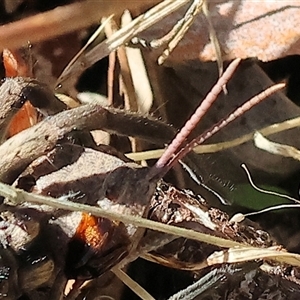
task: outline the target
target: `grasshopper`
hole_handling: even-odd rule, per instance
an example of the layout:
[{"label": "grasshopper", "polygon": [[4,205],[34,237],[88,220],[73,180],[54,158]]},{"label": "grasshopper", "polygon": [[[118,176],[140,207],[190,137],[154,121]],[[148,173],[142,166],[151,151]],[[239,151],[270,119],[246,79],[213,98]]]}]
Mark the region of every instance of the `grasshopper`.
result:
[{"label": "grasshopper", "polygon": [[[174,268],[195,271],[205,269],[216,263],[208,259],[214,253],[230,247],[245,245],[265,248],[275,245],[267,234],[246,220],[241,223],[231,222],[227,214],[215,208],[209,207],[204,199],[177,189],[162,180],[163,176],[196,145],[202,142],[264,98],[280,89],[282,85],[272,87],[247,102],[226,118],[193,140],[186,140],[195,125],[214,101],[238,65],[237,59],[228,68],[191,118],[152,168],[142,167],[127,160],[113,150],[96,146],[87,131],[100,128],[121,134],[137,135],[136,127],[127,124],[144,123],[147,131],[142,137],[152,139],[164,132],[163,140],[170,140],[173,130],[164,123],[114,109],[103,108],[97,105],[86,105],[57,113],[58,102],[49,91],[32,80],[18,78],[5,81],[0,88],[1,94],[14,96],[2,98],[10,106],[27,98],[45,114],[43,108],[37,102],[42,94],[49,102],[45,110],[50,116],[34,126],[5,141],[0,148],[2,160],[1,180],[23,190],[21,202],[14,195],[7,193],[1,209],[1,270],[3,277],[1,284],[1,295],[7,299],[62,299],[66,282],[70,279],[75,279],[74,287],[67,299],[76,298],[78,289],[84,281],[101,276],[111,270],[117,273],[123,266],[140,257]],[[278,273],[281,278],[297,286],[294,266],[289,269],[282,267]],[[176,232],[160,228],[161,234],[155,231],[157,222],[179,227]],[[194,242],[194,231],[211,235],[211,239]],[[178,238],[181,226],[195,230],[186,238]],[[3,133],[11,115],[9,110],[2,113]],[[138,222],[141,218],[152,220],[151,226]],[[265,267],[263,275],[270,276],[274,269]],[[231,270],[230,266],[219,272],[222,276]],[[216,264],[233,261],[223,259]],[[46,196],[58,199],[51,201]],[[100,214],[97,208],[102,209]]]}]

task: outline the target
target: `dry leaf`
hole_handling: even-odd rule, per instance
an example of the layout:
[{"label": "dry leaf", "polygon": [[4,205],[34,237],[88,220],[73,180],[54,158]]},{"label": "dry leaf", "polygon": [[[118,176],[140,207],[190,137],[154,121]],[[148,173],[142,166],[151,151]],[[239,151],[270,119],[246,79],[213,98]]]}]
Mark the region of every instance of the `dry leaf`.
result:
[{"label": "dry leaf", "polygon": [[[287,1],[254,1],[250,0],[228,1],[209,1],[209,10],[211,15],[213,26],[216,32],[221,48],[224,59],[256,57],[263,61],[268,61],[289,55],[300,53],[300,44],[299,40],[300,32],[300,1],[291,0]],[[179,44],[172,54],[168,61],[177,62],[199,58],[204,61],[216,60],[215,49],[209,39],[208,22],[202,13],[196,17],[195,22],[184,38]],[[187,7],[177,11],[142,34],[142,38],[150,41],[166,34],[182,16]],[[159,55],[158,50],[155,55]]]}]

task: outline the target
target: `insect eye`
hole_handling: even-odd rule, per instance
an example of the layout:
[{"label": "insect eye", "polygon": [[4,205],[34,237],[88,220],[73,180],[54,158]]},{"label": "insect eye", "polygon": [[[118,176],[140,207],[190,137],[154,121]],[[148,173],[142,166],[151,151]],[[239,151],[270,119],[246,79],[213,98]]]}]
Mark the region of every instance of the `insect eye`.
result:
[{"label": "insect eye", "polygon": [[106,199],[107,198],[111,200],[115,200],[118,199],[118,193],[116,189],[115,190],[114,186],[110,186],[112,187],[108,187],[105,192]]},{"label": "insect eye", "polygon": [[123,185],[122,182],[119,181],[113,176],[109,178],[108,179],[105,185],[105,197],[113,201],[117,200],[118,199]]}]

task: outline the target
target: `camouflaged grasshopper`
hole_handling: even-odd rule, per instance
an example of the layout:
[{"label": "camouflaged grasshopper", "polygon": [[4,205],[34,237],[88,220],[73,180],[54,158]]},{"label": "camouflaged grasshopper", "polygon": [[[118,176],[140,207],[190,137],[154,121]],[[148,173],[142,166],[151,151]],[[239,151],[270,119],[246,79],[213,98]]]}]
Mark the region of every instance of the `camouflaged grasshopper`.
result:
[{"label": "camouflaged grasshopper", "polygon": [[[0,146],[1,167],[1,180],[20,189],[14,189],[1,184],[1,194],[6,197],[2,205],[1,212],[1,297],[7,299],[62,299],[66,282],[70,279],[75,279],[74,288],[66,298],[74,300],[81,284],[85,281],[99,276],[111,270],[117,272],[126,264],[140,257],[174,268],[197,271],[219,263],[237,263],[248,259],[215,258],[214,253],[226,253],[223,248],[244,247],[249,251],[255,251],[256,247],[266,248],[275,245],[266,234],[246,219],[243,223],[230,222],[228,215],[217,209],[209,207],[204,199],[182,191],[162,181],[162,177],[197,144],[201,143],[223,127],[266,97],[280,89],[283,85],[273,86],[244,104],[226,118],[194,140],[186,142],[188,135],[216,98],[238,65],[237,59],[228,68],[191,118],[152,168],[145,168],[131,162],[110,148],[96,146],[87,131],[100,128],[113,132],[147,138],[160,137],[163,142],[170,140],[173,130],[164,123],[117,110],[93,105],[86,105],[57,113],[58,101],[46,88],[29,79],[11,79],[4,82],[1,87],[2,101],[9,107],[28,99],[45,113],[39,102],[41,96],[47,100],[46,110],[51,117],[7,140]],[[286,280],[297,287],[296,267],[282,267],[276,271],[282,281]],[[3,130],[11,117],[10,110],[2,110]],[[272,248],[267,255],[273,259],[284,253]],[[274,271],[272,265],[261,270],[267,277]],[[206,291],[199,289],[192,299]],[[141,130],[136,128],[137,122],[143,126]],[[182,293],[187,298],[189,290]],[[220,271],[222,280],[225,271]],[[151,299],[151,295],[141,297]]]}]

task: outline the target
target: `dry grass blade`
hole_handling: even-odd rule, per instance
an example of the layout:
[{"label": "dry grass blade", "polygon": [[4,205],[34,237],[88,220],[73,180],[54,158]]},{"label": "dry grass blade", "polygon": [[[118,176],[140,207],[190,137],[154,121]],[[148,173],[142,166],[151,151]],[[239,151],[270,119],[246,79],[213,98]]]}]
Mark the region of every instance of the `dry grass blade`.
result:
[{"label": "dry grass blade", "polygon": [[280,247],[264,248],[256,248],[256,249],[247,247],[243,248],[240,248],[231,248],[227,250],[223,251],[217,251],[210,255],[207,259],[208,265],[212,265],[226,263],[233,263],[242,262],[250,260],[261,259],[271,259],[277,261],[281,263],[286,263],[295,266],[300,266],[300,254],[289,253],[284,250],[280,250]]},{"label": "dry grass blade", "polygon": [[170,41],[169,42],[167,48],[163,51],[162,55],[158,58],[158,63],[159,65],[163,64],[165,60],[169,57],[170,54],[175,48],[181,40],[190,27],[198,13],[200,13],[202,9],[203,3],[207,2],[205,0],[194,0],[185,15],[173,28],[169,34],[158,41],[150,43],[150,45],[156,47],[165,42],[166,39]]},{"label": "dry grass blade", "polygon": [[86,52],[93,44],[101,34],[102,32],[104,35],[104,29],[107,23],[110,22],[113,17],[113,15],[111,15],[107,18],[106,18],[92,35],[86,43],[80,50],[67,65],[65,68],[66,69],[70,69],[76,61],[81,60],[82,60]]},{"label": "dry grass blade", "polygon": [[218,65],[219,72],[219,76],[221,76],[223,72],[223,65],[221,47],[218,38],[211,19],[210,13],[208,9],[208,5],[207,1],[204,1],[202,11],[203,9],[203,14],[204,14],[208,22],[209,33],[210,39],[214,47],[216,54],[217,61]]},{"label": "dry grass blade", "polygon": [[143,228],[147,228],[174,235],[196,240],[221,247],[228,248],[230,250],[216,252],[210,256],[207,260],[195,267],[195,269],[200,269],[210,265],[228,262],[231,263],[235,262],[266,258],[281,262],[284,262],[294,266],[300,266],[300,255],[286,252],[285,250],[278,250],[278,247],[274,248],[266,248],[266,249],[247,246],[243,244],[236,242],[190,230],[160,223],[134,216],[121,214],[96,207],[88,205],[71,202],[66,200],[66,197],[57,199],[40,195],[29,193],[19,189],[0,183],[0,195],[7,198],[14,203],[28,202],[52,206],[61,209],[66,210],[86,212],[96,216],[121,221],[125,223],[129,223]]},{"label": "dry grass blade", "polygon": [[[137,102],[138,111],[145,115],[149,114],[151,108],[153,104],[153,94],[149,80],[149,79],[141,50],[137,48],[136,49],[129,47],[125,47],[125,49],[128,60],[129,67],[131,74],[133,82],[134,90]],[[129,11],[125,11],[122,17],[122,27],[126,26],[133,20]]]},{"label": "dry grass blade", "polygon": [[[126,52],[125,46],[121,45],[117,51],[117,56],[120,68],[120,73],[119,77],[120,85],[120,93],[124,99],[125,109],[134,112],[138,112],[138,105],[136,97],[135,87],[133,81],[133,76],[130,69],[129,63],[129,59]],[[112,35],[119,30],[117,23],[113,20],[110,20],[106,26],[106,34],[108,38]]]},{"label": "dry grass blade", "polygon": [[114,268],[113,271],[116,276],[126,285],[138,296],[142,299],[145,300],[156,300],[145,290],[136,282],[129,277],[126,273],[121,270],[117,268]]},{"label": "dry grass blade", "polygon": [[280,155],[285,157],[289,157],[294,159],[300,161],[300,151],[294,147],[291,146],[273,142],[267,139],[261,134],[257,131],[254,135],[254,140],[255,146],[272,154]]},{"label": "dry grass blade", "polygon": [[142,228],[146,228],[166,233],[202,241],[211,244],[219,245],[219,246],[227,248],[237,246],[244,246],[243,244],[236,242],[190,230],[169,225],[168,225],[134,216],[122,214],[105,210],[98,207],[67,201],[65,196],[63,199],[57,199],[31,193],[0,183],[0,195],[9,199],[14,203],[27,202],[42,204],[66,210],[86,212],[98,217],[101,217],[119,221],[137,226]]},{"label": "dry grass blade", "polygon": [[125,44],[135,37],[138,34],[165,17],[178,9],[185,4],[189,2],[188,0],[165,0],[145,13],[141,15],[135,19],[126,26],[119,30],[109,38],[103,42],[96,46],[85,55],[84,61],[79,60],[71,68],[65,69],[58,80],[57,85],[61,84],[71,76],[76,76],[84,70],[96,62],[109,55],[111,52],[116,50],[120,46]]}]

